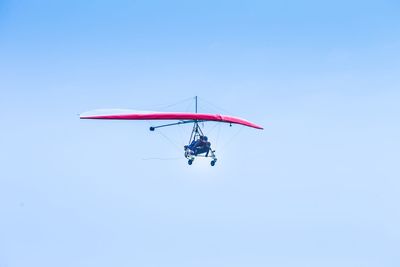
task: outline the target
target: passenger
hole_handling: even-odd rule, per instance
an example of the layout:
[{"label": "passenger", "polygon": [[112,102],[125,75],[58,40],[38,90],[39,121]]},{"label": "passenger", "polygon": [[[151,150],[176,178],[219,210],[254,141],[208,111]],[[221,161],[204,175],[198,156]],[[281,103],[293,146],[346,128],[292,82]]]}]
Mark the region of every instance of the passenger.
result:
[{"label": "passenger", "polygon": [[186,147],[189,148],[192,152],[193,150],[194,155],[196,155],[206,153],[205,157],[206,156],[207,158],[211,145],[211,144],[208,140],[207,136],[200,136],[200,138],[195,141],[195,140],[188,146]]}]

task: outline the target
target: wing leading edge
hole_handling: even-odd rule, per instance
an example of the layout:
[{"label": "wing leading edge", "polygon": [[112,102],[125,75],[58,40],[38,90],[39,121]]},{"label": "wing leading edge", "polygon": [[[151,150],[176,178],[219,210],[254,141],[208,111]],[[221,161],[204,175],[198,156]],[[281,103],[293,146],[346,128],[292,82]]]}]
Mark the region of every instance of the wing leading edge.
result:
[{"label": "wing leading edge", "polygon": [[116,120],[191,120],[212,121],[229,123],[238,124],[258,129],[263,129],[263,127],[241,118],[232,116],[216,114],[197,113],[179,112],[163,112],[145,111],[123,110],[95,110],[97,111],[86,112],[80,115],[80,119],[93,119]]}]

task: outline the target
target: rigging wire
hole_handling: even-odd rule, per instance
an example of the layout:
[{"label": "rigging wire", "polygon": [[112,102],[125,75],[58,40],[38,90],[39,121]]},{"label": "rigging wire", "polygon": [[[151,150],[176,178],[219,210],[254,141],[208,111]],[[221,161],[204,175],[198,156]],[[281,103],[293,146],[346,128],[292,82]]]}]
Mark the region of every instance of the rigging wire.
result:
[{"label": "rigging wire", "polygon": [[244,127],[245,126],[239,126],[238,132],[237,130],[236,133],[231,137],[223,144],[222,144],[220,148],[221,150],[229,145],[230,145],[230,144],[242,131]]},{"label": "rigging wire", "polygon": [[226,109],[224,109],[212,103],[211,102],[199,97],[197,98],[201,99],[201,101],[209,105],[214,109],[218,111],[222,111],[228,114],[233,114],[232,112]]},{"label": "rigging wire", "polygon": [[189,102],[185,110],[185,112],[189,112],[192,111],[193,105],[193,103]]},{"label": "rigging wire", "polygon": [[179,140],[181,147],[185,147],[184,146],[186,143],[187,142],[183,140],[186,140],[187,136],[187,131],[184,130],[185,126],[183,125],[178,125],[178,129],[179,129],[178,131],[180,136]]},{"label": "rigging wire", "polygon": [[219,149],[219,141],[222,125],[223,124],[218,124],[217,122],[216,126],[217,124],[217,130],[218,128],[217,135],[215,143],[215,149]]},{"label": "rigging wire", "polygon": [[[223,123],[219,122],[213,122],[212,121],[213,126],[210,127],[212,128],[207,129],[208,134],[213,133],[213,132],[218,126],[219,124],[219,126]],[[204,125],[205,125],[203,121],[203,128],[205,128]],[[210,124],[212,122],[207,122]]]},{"label": "rigging wire", "polygon": [[173,140],[159,130],[156,131],[156,132],[166,139],[168,141],[169,141],[170,144],[180,152],[182,151],[182,150],[181,146],[177,145]]},{"label": "rigging wire", "polygon": [[170,158],[165,158],[155,157],[152,157],[148,158],[142,158],[141,160],[145,161],[156,160],[167,161],[178,160],[182,160],[182,157]]},{"label": "rigging wire", "polygon": [[175,103],[164,106],[160,106],[161,111],[162,110],[165,110],[172,107],[176,106],[183,103],[188,102],[188,101],[193,99],[192,97],[190,98],[186,98],[180,101],[176,102]]}]

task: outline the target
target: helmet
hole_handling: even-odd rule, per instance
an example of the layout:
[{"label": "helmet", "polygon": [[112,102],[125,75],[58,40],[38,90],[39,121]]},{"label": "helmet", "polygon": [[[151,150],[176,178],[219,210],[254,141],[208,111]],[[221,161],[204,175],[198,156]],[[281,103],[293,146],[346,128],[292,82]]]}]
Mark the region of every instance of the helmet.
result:
[{"label": "helmet", "polygon": [[207,136],[203,136],[203,140],[206,141],[208,141],[208,137]]}]

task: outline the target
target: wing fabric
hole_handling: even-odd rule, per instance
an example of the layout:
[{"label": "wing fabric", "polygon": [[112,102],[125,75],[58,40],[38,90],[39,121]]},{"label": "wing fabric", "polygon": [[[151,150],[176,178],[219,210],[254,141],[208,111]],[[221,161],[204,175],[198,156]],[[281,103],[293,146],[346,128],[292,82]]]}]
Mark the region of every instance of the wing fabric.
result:
[{"label": "wing fabric", "polygon": [[195,113],[181,112],[162,112],[146,111],[124,110],[94,110],[96,111],[86,112],[80,115],[80,119],[94,119],[117,120],[189,120],[212,121],[230,123],[238,124],[258,129],[263,129],[263,127],[238,117],[216,114]]}]

